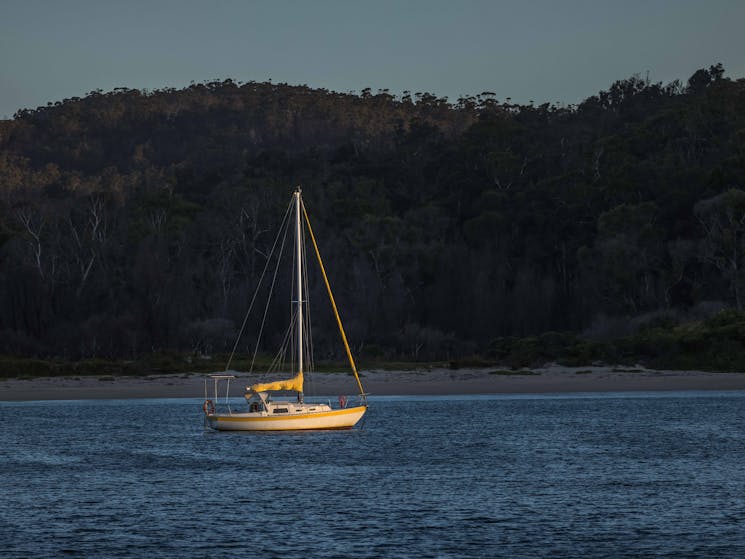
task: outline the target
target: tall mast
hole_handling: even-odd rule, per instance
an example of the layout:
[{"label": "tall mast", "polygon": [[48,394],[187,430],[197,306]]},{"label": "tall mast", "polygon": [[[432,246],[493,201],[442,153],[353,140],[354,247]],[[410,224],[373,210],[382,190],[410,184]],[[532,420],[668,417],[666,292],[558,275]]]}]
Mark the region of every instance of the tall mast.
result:
[{"label": "tall mast", "polygon": [[302,231],[301,222],[301,208],[300,187],[295,191],[296,207],[296,248],[297,270],[297,303],[298,307],[297,316],[298,356],[298,372],[303,373],[303,328],[302,271],[302,256],[301,235]]}]

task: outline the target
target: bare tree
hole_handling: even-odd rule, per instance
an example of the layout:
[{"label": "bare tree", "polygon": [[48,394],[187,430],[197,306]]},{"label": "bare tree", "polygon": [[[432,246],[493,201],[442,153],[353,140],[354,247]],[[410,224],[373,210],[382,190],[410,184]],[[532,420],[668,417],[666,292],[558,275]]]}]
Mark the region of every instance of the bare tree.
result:
[{"label": "bare tree", "polygon": [[100,197],[93,197],[88,200],[88,204],[81,219],[76,221],[72,215],[67,218],[74,244],[74,252],[73,256],[79,272],[78,286],[76,290],[76,296],[80,296],[87,282],[92,269],[108,239],[108,223],[104,200]]},{"label": "bare tree", "polygon": [[34,208],[27,206],[16,209],[15,215],[18,222],[25,230],[27,242],[32,252],[33,256],[34,265],[42,279],[45,277],[42,259],[43,251],[42,235],[46,224],[46,218]]},{"label": "bare tree", "polygon": [[701,244],[701,250],[702,258],[715,266],[725,277],[728,281],[738,310],[743,310],[743,296],[742,292],[743,272],[745,265],[745,191],[737,189],[731,189],[723,193],[711,198],[703,200],[697,203],[694,209],[696,215],[705,232],[705,236]]}]

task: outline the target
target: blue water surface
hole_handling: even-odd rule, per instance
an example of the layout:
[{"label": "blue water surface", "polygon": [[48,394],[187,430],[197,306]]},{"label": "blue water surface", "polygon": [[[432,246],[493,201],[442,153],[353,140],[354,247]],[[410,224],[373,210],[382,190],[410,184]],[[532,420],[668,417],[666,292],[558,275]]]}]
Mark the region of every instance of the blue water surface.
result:
[{"label": "blue water surface", "polygon": [[9,558],[84,557],[122,558],[345,557],[532,557],[745,557],[745,392],[707,393],[692,393],[453,397],[394,397],[374,399],[363,426],[352,431],[255,434],[210,432],[203,429],[201,400],[181,399],[0,403],[0,556]]}]

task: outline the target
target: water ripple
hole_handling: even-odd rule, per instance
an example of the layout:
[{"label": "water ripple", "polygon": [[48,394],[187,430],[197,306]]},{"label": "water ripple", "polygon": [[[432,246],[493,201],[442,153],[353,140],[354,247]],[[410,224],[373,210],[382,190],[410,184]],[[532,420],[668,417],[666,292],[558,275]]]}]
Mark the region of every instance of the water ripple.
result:
[{"label": "water ripple", "polygon": [[573,397],[383,398],[375,401],[364,428],[350,432],[245,434],[204,432],[196,400],[52,402],[0,404],[0,488],[6,503],[0,510],[0,542],[4,557],[218,558],[223,557],[490,557],[745,557],[745,468],[745,415],[742,394],[694,394]]}]

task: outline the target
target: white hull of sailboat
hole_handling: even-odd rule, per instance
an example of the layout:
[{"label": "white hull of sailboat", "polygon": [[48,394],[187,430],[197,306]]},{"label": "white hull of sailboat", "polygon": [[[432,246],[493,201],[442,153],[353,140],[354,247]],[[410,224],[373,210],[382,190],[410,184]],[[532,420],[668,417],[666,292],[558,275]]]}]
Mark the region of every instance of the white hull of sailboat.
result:
[{"label": "white hull of sailboat", "polygon": [[275,431],[298,430],[319,430],[350,429],[356,425],[367,410],[367,406],[359,406],[355,407],[314,413],[291,414],[279,416],[274,416],[258,413],[211,414],[207,416],[208,424],[212,429],[226,431]]}]

